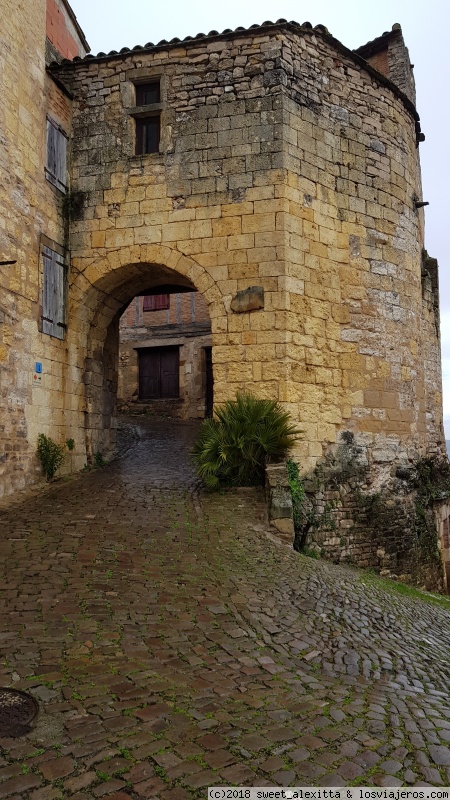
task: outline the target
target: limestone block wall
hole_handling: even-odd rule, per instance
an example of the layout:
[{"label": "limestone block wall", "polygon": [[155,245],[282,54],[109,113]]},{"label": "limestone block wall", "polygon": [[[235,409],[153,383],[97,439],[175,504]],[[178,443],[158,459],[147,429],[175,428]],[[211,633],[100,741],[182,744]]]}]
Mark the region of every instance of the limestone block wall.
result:
[{"label": "limestone block wall", "polygon": [[[66,344],[41,334],[42,300],[42,245],[53,242],[64,249],[66,235],[62,212],[62,196],[45,180],[46,114],[51,113],[70,133],[70,99],[45,73],[45,1],[31,0],[27,3],[7,2],[0,34],[2,57],[2,102],[0,112],[0,126],[3,138],[0,159],[0,261],[11,262],[0,266],[0,495],[10,494],[23,488],[42,474],[35,455],[38,433],[43,432],[56,438],[64,435],[64,407],[70,406],[65,381]],[[36,361],[43,364],[41,380],[34,380]]]},{"label": "limestone block wall", "polygon": [[[423,214],[414,203],[421,195],[416,111],[386,79],[323,32],[280,23],[223,37],[217,36],[65,64],[55,71],[75,94],[72,148],[72,189],[83,196],[83,211],[71,223],[73,277],[71,321],[68,340],[77,339],[77,369],[89,362],[85,377],[92,428],[103,439],[100,396],[105,396],[102,357],[106,328],[134,292],[167,278],[167,268],[174,270],[172,277],[203,292],[211,317],[216,401],[221,402],[241,388],[281,400],[305,431],[296,452],[305,473],[314,467],[344,429],[355,433],[380,482],[386,479],[394,461],[406,461],[443,446],[438,369],[439,344],[424,294],[422,274]],[[160,79],[163,108],[160,153],[135,156],[135,83]],[[264,289],[264,309],[238,314],[230,310],[234,293],[256,283]]]}]

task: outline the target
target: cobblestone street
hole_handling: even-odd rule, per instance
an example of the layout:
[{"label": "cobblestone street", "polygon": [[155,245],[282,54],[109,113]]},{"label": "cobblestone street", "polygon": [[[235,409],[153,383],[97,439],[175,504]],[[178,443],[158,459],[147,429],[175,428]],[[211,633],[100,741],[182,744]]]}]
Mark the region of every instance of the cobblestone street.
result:
[{"label": "cobblestone street", "polygon": [[0,739],[0,798],[43,800],[141,799],[182,800],[205,797],[207,785],[354,786],[450,785],[450,704],[449,700],[450,608],[386,589],[365,573],[300,556],[276,540],[266,523],[263,497],[253,489],[207,496],[199,492],[186,453],[195,436],[196,424],[134,418],[120,457],[108,467],[57,482],[42,493],[15,503],[1,513],[1,685],[28,690],[41,704],[33,731],[20,738]]}]

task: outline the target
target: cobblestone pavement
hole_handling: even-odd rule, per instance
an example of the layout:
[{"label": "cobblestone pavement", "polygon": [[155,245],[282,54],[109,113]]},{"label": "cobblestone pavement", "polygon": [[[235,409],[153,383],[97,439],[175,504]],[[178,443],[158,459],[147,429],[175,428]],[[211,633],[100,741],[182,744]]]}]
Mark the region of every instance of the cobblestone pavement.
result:
[{"label": "cobblestone pavement", "polygon": [[22,738],[0,739],[0,799],[35,800],[147,799],[180,800],[206,797],[207,785],[355,786],[450,785],[450,704],[448,700],[450,636],[450,611],[427,601],[385,590],[363,573],[299,556],[272,536],[265,522],[263,498],[254,490],[199,496],[185,450],[195,435],[196,425],[134,419],[131,445],[111,466],[53,485],[41,495],[16,503],[1,514],[1,685],[28,689],[42,706],[33,731]]}]

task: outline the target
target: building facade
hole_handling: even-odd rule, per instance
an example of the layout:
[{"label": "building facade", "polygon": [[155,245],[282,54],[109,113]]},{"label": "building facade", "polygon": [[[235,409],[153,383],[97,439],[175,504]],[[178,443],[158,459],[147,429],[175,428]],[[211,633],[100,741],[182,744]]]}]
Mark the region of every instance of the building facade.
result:
[{"label": "building facade", "polygon": [[[35,22],[28,16],[26,49],[19,29],[24,23],[24,8],[13,5],[11,37],[16,41],[6,113],[11,164],[1,165],[8,176],[15,175],[13,202],[4,197],[7,230],[1,246],[12,266],[4,267],[2,399],[6,447],[1,476],[4,493],[28,483],[36,469],[35,440],[41,431],[58,440],[75,439],[74,467],[113,450],[118,379],[120,317],[134,296],[200,292],[209,311],[215,402],[221,403],[240,389],[280,401],[303,431],[293,455],[316,494],[318,514],[336,477],[323,479],[331,460],[355,464],[345,497],[331,498],[339,531],[324,525],[310,529],[324,554],[411,575],[423,554],[414,524],[401,539],[386,526],[379,535],[366,513],[365,523],[355,521],[354,481],[365,496],[414,500],[413,472],[420,461],[444,459],[438,312],[437,265],[425,255],[418,143],[423,139],[416,110],[412,70],[399,26],[355,52],[347,49],[323,27],[280,21],[128,49],[84,57],[81,42],[79,55],[44,68],[45,3],[33,0]],[[24,90],[19,108],[15,88],[20,65]],[[42,53],[24,65],[22,52]],[[32,78],[39,74],[39,98]]]},{"label": "building facade", "polygon": [[118,400],[122,410],[145,410],[151,413],[162,413],[185,419],[200,418],[211,415],[213,410],[212,340],[208,307],[201,293],[188,291],[183,293],[161,293],[135,297],[121,317],[119,327],[119,355]]},{"label": "building facade", "polygon": [[[2,140],[0,159],[0,484],[0,496],[21,490],[42,474],[35,455],[38,433],[56,431],[58,440],[64,427],[65,381],[63,366],[66,345],[43,333],[43,282],[44,260],[61,259],[68,266],[68,229],[63,207],[68,185],[67,168],[62,176],[65,184],[59,184],[55,159],[47,159],[47,137],[52,134],[66,146],[71,133],[71,100],[66,88],[46,70],[46,62],[65,57],[84,56],[89,47],[67,3],[63,0],[31,0],[16,2],[7,0],[0,36],[2,60],[2,101],[0,111],[0,128]],[[36,372],[36,364],[42,364],[43,372]]]}]

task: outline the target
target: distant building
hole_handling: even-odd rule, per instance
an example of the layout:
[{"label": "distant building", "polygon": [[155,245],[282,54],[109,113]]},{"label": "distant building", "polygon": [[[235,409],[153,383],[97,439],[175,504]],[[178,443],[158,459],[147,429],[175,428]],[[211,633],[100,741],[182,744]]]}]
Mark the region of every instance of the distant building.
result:
[{"label": "distant building", "polygon": [[211,323],[206,302],[200,292],[173,293],[162,293],[140,296],[133,299],[120,320],[119,372],[118,397],[127,408],[142,404],[153,411],[161,411],[183,418],[194,418],[212,414],[213,390]]}]

